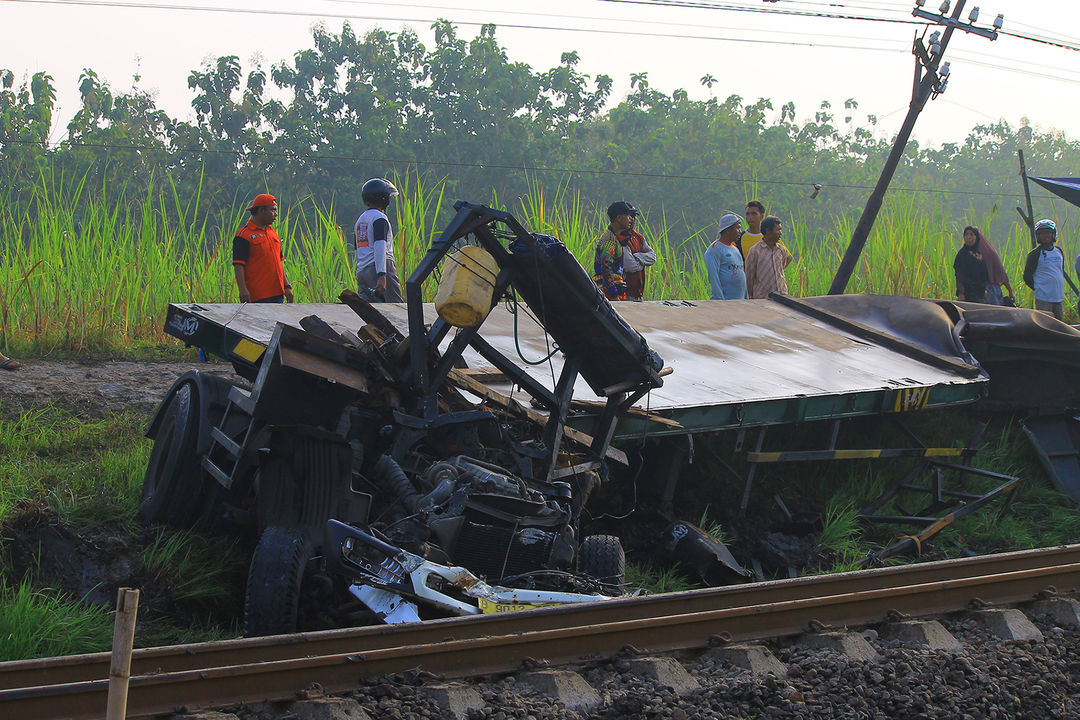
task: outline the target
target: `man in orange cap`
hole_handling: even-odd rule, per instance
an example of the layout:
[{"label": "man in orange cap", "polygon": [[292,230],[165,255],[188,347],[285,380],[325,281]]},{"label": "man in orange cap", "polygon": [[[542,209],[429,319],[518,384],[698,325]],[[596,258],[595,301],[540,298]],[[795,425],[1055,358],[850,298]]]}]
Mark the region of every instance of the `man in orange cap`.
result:
[{"label": "man in orange cap", "polygon": [[294,301],[292,289],[285,275],[283,263],[282,241],[271,226],[277,215],[277,203],[273,195],[259,194],[248,209],[252,217],[233,239],[232,261],[241,302],[278,303]]}]

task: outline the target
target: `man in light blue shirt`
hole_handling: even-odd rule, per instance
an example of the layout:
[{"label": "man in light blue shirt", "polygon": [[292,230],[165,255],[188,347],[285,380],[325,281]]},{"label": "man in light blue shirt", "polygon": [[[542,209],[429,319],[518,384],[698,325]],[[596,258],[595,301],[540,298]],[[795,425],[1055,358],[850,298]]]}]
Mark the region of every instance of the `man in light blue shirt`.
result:
[{"label": "man in light blue shirt", "polygon": [[747,299],[747,289],[743,258],[736,244],[743,232],[740,218],[732,212],[722,216],[718,224],[719,231],[716,239],[705,252],[705,262],[711,289],[710,299],[717,300]]}]

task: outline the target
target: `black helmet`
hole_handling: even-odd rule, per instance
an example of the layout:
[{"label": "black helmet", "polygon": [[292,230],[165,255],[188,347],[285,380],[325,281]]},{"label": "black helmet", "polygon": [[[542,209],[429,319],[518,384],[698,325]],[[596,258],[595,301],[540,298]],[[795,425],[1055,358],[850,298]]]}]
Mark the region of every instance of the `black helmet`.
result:
[{"label": "black helmet", "polygon": [[365,204],[386,208],[390,202],[390,198],[399,194],[397,188],[389,181],[384,178],[373,178],[366,181],[362,188],[362,199]]}]

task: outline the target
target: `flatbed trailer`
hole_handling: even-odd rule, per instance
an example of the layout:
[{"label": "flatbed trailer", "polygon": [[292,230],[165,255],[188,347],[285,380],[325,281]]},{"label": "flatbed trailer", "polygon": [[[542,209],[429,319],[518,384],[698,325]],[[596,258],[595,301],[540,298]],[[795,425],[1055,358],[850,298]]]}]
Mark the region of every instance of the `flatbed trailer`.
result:
[{"label": "flatbed trailer", "polygon": [[[658,301],[618,304],[619,313],[644,336],[673,372],[657,387],[637,401],[636,407],[668,422],[652,421],[642,413],[624,414],[616,427],[614,440],[706,432],[904,412],[971,404],[986,396],[988,375],[961,354],[952,355],[926,348],[923,344],[877,330],[790,298],[734,301]],[[179,339],[235,364],[241,374],[253,372],[278,323],[299,327],[299,319],[314,314],[343,333],[354,334],[365,323],[345,304],[176,304],[170,305],[165,330]],[[497,305],[483,324],[484,339],[538,382],[552,388],[565,360],[559,351],[543,364],[530,364],[550,354],[553,348],[542,327],[526,314]],[[514,391],[508,378],[473,351],[463,355],[476,379],[497,393],[512,396],[528,407],[529,395]],[[403,304],[379,304],[378,309],[398,327],[407,327],[407,307]],[[596,415],[587,411],[568,416],[567,425],[588,432]],[[573,392],[576,399],[596,398],[584,381],[579,379]],[[425,322],[436,321],[434,305],[424,304]]]}]

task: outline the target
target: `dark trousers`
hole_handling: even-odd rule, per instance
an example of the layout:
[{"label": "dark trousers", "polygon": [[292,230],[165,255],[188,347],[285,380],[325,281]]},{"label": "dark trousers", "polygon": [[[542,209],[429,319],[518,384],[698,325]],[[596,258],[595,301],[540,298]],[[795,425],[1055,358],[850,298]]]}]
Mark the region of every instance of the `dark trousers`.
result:
[{"label": "dark trousers", "polygon": [[640,300],[643,298],[645,282],[645,270],[629,272],[624,273],[624,281],[627,287],[626,294],[627,299],[634,300]]}]

